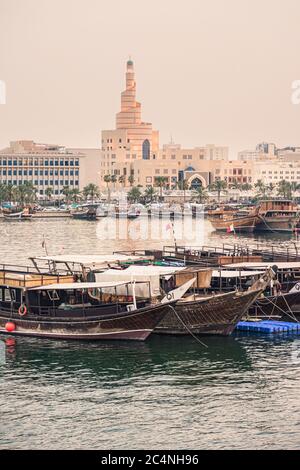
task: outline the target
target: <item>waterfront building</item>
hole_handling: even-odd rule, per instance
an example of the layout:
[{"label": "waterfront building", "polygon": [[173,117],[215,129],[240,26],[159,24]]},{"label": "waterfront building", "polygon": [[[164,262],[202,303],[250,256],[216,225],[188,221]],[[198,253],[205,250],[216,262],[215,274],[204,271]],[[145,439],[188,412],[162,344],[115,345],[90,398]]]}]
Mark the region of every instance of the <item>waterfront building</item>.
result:
[{"label": "waterfront building", "polygon": [[269,162],[269,161],[256,162],[254,166],[254,181],[261,180],[267,185],[273,184],[275,185],[281,181],[281,180],[285,180],[289,182],[295,182],[300,183],[300,160],[292,162],[293,161],[278,161]]},{"label": "waterfront building", "polygon": [[45,196],[47,188],[52,188],[54,196],[58,197],[61,193],[64,186],[68,186],[72,189],[76,188],[81,189],[84,185],[85,181],[82,177],[82,169],[84,165],[85,155],[79,152],[73,152],[62,146],[46,144],[38,144],[31,140],[12,141],[9,147],[0,151],[0,183],[5,184],[11,184],[15,186],[21,185],[27,182],[31,182],[36,188],[41,199]]}]

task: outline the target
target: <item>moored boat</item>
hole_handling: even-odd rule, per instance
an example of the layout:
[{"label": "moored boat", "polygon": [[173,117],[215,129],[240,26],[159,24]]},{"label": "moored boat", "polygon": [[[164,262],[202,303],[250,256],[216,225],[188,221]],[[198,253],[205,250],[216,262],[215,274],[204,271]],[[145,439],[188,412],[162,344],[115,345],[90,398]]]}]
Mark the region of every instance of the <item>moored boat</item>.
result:
[{"label": "moored boat", "polygon": [[235,328],[237,324],[243,317],[245,313],[261,292],[262,291],[240,292],[235,291],[227,293],[201,297],[202,296],[191,296],[191,300],[183,299],[177,303],[175,310],[169,311],[156,328],[154,332],[158,334],[179,335],[188,335],[190,330],[193,334],[202,335],[221,335],[226,336],[231,334]]},{"label": "moored boat", "polygon": [[85,220],[96,220],[97,218],[97,213],[95,208],[81,208],[77,210],[76,210],[71,214],[74,219]]},{"label": "moored boat", "polygon": [[[39,274],[31,272],[21,272],[5,270],[1,272],[0,289],[1,296],[0,305],[0,332],[16,335],[34,336],[52,338],[90,340],[145,340],[164,316],[171,306],[175,305],[176,301],[162,303],[158,301],[154,302],[150,299],[139,299],[135,297],[135,283],[126,282],[70,282],[70,276],[64,275],[54,276],[50,274]],[[55,278],[57,283],[52,283]]]},{"label": "moored boat", "polygon": [[199,290],[208,289],[210,285],[213,270],[208,269],[177,267],[166,267],[150,265],[151,266],[132,266],[122,270],[110,269],[96,275],[96,279],[108,281],[115,279],[129,280],[131,278],[149,282],[150,288],[153,292],[163,289],[168,293],[168,288],[182,285],[188,281],[193,281],[194,291],[189,293],[178,301],[175,307],[169,310],[164,318],[155,329],[155,333],[166,334],[199,334],[212,334],[229,335],[253,303],[275,276],[275,271],[269,267],[264,274],[258,278],[247,291],[241,292],[234,291],[213,295],[199,294]]},{"label": "moored boat", "polygon": [[17,212],[13,213],[4,213],[3,216],[5,220],[10,221],[18,221],[31,220],[32,218],[32,214],[30,214],[28,210],[24,209],[24,210]]},{"label": "moored boat", "polygon": [[231,334],[235,328],[237,324],[275,276],[275,271],[270,267],[248,290],[243,292],[236,291],[208,296],[194,295],[179,300],[175,308],[168,312],[167,314],[155,329],[155,333],[162,334],[185,335],[191,333],[199,335],[220,335],[227,336]]},{"label": "moored boat", "polygon": [[242,233],[240,232],[249,233],[253,233],[255,229],[257,222],[257,210],[255,210],[248,213],[248,214],[236,212],[234,215],[227,216],[224,212],[218,216],[214,216],[208,217],[211,223],[216,231],[231,232]]},{"label": "moored boat", "polygon": [[285,200],[278,199],[274,200],[266,200],[261,202],[258,208],[258,222],[255,229],[258,231],[269,232],[287,232],[292,233],[297,229],[300,217],[299,211],[296,205],[290,200]]}]

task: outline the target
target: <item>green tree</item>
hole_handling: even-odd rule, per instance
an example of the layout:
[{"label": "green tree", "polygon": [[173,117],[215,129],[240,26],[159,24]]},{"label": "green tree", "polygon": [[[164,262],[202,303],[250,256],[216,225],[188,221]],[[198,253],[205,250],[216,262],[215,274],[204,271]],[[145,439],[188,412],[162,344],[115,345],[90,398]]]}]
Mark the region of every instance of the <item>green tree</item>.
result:
[{"label": "green tree", "polygon": [[257,181],[254,185],[254,186],[258,192],[258,197],[261,198],[266,198],[267,188],[266,184],[260,179],[261,180],[257,180]]},{"label": "green tree", "polygon": [[100,195],[100,191],[98,186],[92,183],[91,183],[84,187],[82,193],[86,201],[90,196],[93,204],[95,197],[99,197]]},{"label": "green tree", "polygon": [[133,174],[132,173],[129,177],[128,175],[128,181],[131,187],[132,187],[135,181],[135,179]]},{"label": "green tree", "polygon": [[17,188],[10,183],[9,182],[6,186],[6,199],[8,202],[12,202],[14,201],[15,193],[15,189]]},{"label": "green tree", "polygon": [[114,186],[114,190],[115,190],[117,179],[117,175],[113,174],[111,177],[111,182],[112,182]]},{"label": "green tree", "polygon": [[230,183],[230,188],[236,190],[240,190],[241,188],[241,184],[235,180],[233,183]]},{"label": "green tree", "polygon": [[292,191],[292,187],[291,183],[285,180],[281,180],[278,184],[277,187],[277,191],[278,195],[282,196],[282,197],[287,199],[291,199]]},{"label": "green tree", "polygon": [[25,182],[25,183],[16,187],[14,187],[14,197],[15,199],[22,207],[27,203],[33,202],[36,198],[36,189],[31,182]]},{"label": "green tree", "polygon": [[244,183],[242,184],[241,184],[240,188],[241,192],[247,192],[251,190],[252,189],[252,185],[249,183]]},{"label": "green tree", "polygon": [[110,188],[109,183],[111,183],[111,174],[110,176],[109,174],[104,176],[104,181],[107,185],[107,196],[108,194],[107,199],[110,204]]},{"label": "green tree", "polygon": [[159,193],[160,201],[162,201],[162,191],[163,189],[166,185],[167,179],[166,177],[158,176],[159,177],[155,177],[155,186],[159,187]]},{"label": "green tree", "polygon": [[2,183],[0,183],[0,201],[1,205],[2,203],[7,201],[7,185],[6,185]]},{"label": "green tree", "polygon": [[199,202],[201,204],[206,200],[208,199],[208,194],[206,189],[201,185],[194,190],[195,196],[195,200]]},{"label": "green tree", "polygon": [[64,186],[61,192],[64,196],[67,204],[69,204],[71,199],[71,193],[72,191],[70,187],[68,186]]},{"label": "green tree", "polygon": [[209,188],[212,192],[216,192],[217,194],[218,202],[220,202],[221,193],[227,191],[227,181],[223,180],[217,180],[209,186]]},{"label": "green tree", "polygon": [[148,186],[145,190],[144,195],[147,202],[151,202],[152,203],[155,198],[157,194],[157,193],[154,187],[152,186]]},{"label": "green tree", "polygon": [[189,190],[190,187],[187,180],[185,179],[178,181],[177,185],[179,189],[183,191],[184,195],[184,203],[186,200],[186,191]]},{"label": "green tree", "polygon": [[72,202],[77,203],[81,200],[80,199],[81,194],[79,189],[77,188],[75,188],[70,191],[70,198]]},{"label": "green tree", "polygon": [[134,186],[134,187],[130,188],[132,189],[128,192],[128,200],[132,202],[139,202],[142,196],[142,195],[141,191],[139,187]]},{"label": "green tree", "polygon": [[51,187],[47,187],[45,191],[45,194],[48,200],[50,201],[52,197],[53,193],[53,188]]},{"label": "green tree", "polygon": [[300,190],[300,184],[298,182],[294,181],[292,181],[291,184],[291,197],[293,197],[294,193]]},{"label": "green tree", "polygon": [[126,179],[125,175],[121,175],[118,179],[118,181],[123,187],[123,188],[125,187]]}]

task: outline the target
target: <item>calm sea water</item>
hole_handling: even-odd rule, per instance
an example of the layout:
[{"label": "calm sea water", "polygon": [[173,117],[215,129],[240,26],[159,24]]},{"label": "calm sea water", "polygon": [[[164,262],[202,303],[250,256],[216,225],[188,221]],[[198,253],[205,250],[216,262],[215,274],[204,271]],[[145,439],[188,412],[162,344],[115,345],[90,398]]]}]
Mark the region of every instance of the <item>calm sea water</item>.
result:
[{"label": "calm sea water", "polygon": [[[26,449],[39,448],[148,449],[232,448],[237,449],[300,448],[300,338],[278,336],[274,337],[237,335],[227,338],[210,337],[203,339],[209,348],[204,348],[192,338],[152,337],[145,343],[116,342],[94,343],[55,341],[27,338],[12,338],[2,335],[0,339],[0,448]],[[24,263],[28,256],[45,254],[41,245],[44,235],[49,253],[106,253],[118,250],[158,247],[174,242],[167,222],[154,222],[147,229],[154,239],[140,240],[139,236],[148,224],[144,221],[122,221],[117,228],[118,239],[113,239],[113,221],[90,222],[67,220],[36,220],[31,222],[0,222],[0,253],[2,262]],[[208,221],[198,221],[195,230],[199,239],[191,240],[191,227],[179,243],[194,244],[198,242],[208,244],[235,243],[242,240],[244,244],[255,242],[255,237],[218,236],[211,233],[211,227]],[[156,230],[165,240],[155,239]]]}]

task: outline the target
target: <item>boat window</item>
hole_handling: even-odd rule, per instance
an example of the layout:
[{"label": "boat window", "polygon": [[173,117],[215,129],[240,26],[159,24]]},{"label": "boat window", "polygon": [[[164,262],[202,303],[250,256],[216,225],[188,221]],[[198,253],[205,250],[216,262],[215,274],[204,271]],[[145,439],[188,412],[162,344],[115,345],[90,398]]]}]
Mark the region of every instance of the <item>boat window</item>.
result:
[{"label": "boat window", "polygon": [[54,291],[48,291],[48,296],[50,300],[59,300],[59,296],[56,290],[52,290]]},{"label": "boat window", "polygon": [[11,297],[10,290],[6,288],[4,291],[4,299],[6,302],[10,302],[11,301]]},{"label": "boat window", "polygon": [[10,291],[11,299],[12,301],[16,301],[16,291],[15,289],[11,289]]}]

